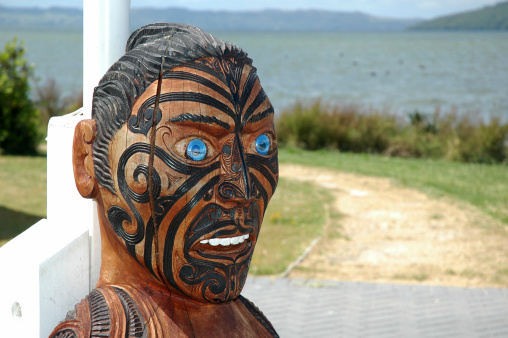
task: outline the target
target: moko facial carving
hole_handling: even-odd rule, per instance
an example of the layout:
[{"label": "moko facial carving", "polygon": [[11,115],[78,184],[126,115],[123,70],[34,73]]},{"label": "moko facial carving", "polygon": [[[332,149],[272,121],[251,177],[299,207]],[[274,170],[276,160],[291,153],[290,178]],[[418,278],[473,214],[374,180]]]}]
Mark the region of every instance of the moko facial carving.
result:
[{"label": "moko facial carving", "polygon": [[[274,110],[260,83],[251,59],[240,49],[192,26],[177,24],[153,24],[136,30],[128,40],[126,54],[107,71],[94,93],[92,120],[84,120],[77,125],[74,142],[74,165],[77,188],[84,197],[97,199],[102,241],[102,262],[100,279],[95,290],[78,305],[75,313],[55,329],[53,337],[72,331],[76,337],[87,336],[96,331],[112,336],[163,337],[176,335],[191,336],[210,335],[210,329],[215,328],[215,336],[277,336],[271,324],[248,300],[240,296],[259,234],[264,213],[278,182],[277,144],[273,124]],[[106,325],[93,324],[98,312]]]}]

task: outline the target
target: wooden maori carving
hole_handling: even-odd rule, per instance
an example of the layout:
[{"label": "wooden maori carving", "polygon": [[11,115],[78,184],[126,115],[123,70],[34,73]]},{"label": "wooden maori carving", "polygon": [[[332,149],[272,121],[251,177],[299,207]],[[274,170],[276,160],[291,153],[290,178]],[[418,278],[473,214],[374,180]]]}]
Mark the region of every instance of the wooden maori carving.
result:
[{"label": "wooden maori carving", "polygon": [[83,196],[97,200],[102,242],[102,265],[98,285],[53,332],[51,337],[171,337],[175,336],[238,337],[269,337],[277,335],[271,324],[255,306],[241,295],[266,208],[276,188],[278,177],[277,147],[273,124],[273,108],[260,83],[251,59],[240,49],[192,26],[177,24],[153,24],[139,29],[130,36],[124,56],[109,69],[94,92],[92,119],[80,122],[75,131],[73,160],[76,185]]}]

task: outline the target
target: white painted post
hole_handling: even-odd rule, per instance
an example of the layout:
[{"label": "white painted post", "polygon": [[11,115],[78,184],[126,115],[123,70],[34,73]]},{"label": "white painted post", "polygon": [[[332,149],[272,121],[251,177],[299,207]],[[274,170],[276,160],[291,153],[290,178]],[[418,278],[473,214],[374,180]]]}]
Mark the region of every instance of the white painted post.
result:
[{"label": "white painted post", "polygon": [[[91,117],[93,91],[101,78],[109,68],[115,62],[125,53],[125,45],[129,36],[130,10],[130,0],[83,0],[83,62],[83,115],[86,119]],[[90,202],[90,213],[89,217],[91,244],[91,261],[90,284],[93,289],[98,279],[100,270],[101,250],[98,218],[91,215],[97,215],[97,209],[95,203]]]},{"label": "white painted post", "polygon": [[83,96],[84,114],[85,118],[90,118],[92,102],[93,90],[97,85],[100,79],[113,63],[117,61],[125,52],[125,45],[129,36],[130,28],[129,29],[130,18],[129,14],[130,6],[130,0],[83,0],[83,68]]}]

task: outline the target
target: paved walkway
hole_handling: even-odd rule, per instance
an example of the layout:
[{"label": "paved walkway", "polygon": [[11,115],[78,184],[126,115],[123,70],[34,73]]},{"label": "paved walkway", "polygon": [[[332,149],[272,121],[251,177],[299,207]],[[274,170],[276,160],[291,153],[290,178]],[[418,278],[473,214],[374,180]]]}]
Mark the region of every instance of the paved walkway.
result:
[{"label": "paved walkway", "polygon": [[484,288],[466,288],[439,286],[384,284],[349,282],[249,277],[242,294],[254,303],[270,320],[281,337],[428,337],[508,337],[508,289]]}]

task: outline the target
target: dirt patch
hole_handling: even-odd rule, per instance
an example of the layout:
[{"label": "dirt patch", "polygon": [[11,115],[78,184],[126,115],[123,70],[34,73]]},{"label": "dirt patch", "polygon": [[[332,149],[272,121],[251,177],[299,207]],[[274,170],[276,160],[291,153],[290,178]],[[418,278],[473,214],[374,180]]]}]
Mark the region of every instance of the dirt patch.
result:
[{"label": "dirt patch", "polygon": [[388,179],[349,174],[329,170],[292,165],[282,165],[280,171],[281,176],[289,179],[311,181],[329,190],[335,199],[326,209],[328,214],[323,236],[307,257],[291,271],[289,277],[345,280],[355,281],[410,283],[462,286],[508,286],[508,233],[505,226],[469,205],[444,198],[431,198],[421,192],[396,185]]}]

